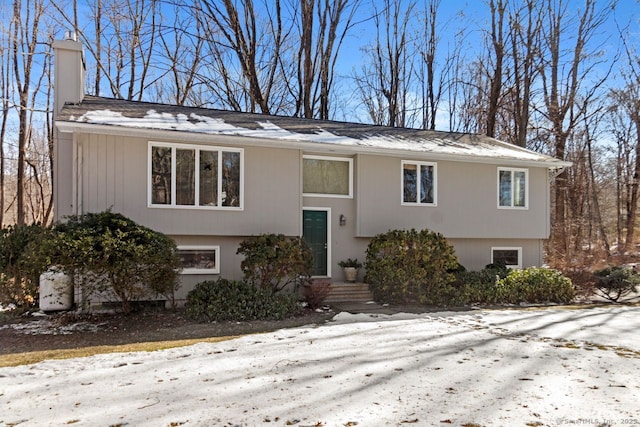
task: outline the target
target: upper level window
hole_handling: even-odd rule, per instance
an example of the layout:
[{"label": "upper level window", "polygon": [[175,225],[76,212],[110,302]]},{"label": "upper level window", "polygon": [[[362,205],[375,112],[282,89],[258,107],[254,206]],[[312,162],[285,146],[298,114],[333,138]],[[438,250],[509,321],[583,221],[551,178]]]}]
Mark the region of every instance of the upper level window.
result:
[{"label": "upper level window", "polygon": [[498,207],[503,208],[520,208],[524,209],[528,208],[528,169],[518,169],[498,168]]},{"label": "upper level window", "polygon": [[353,198],[353,159],[349,158],[316,156],[306,155],[303,158],[303,195],[309,196]]},{"label": "upper level window", "polygon": [[402,204],[409,205],[417,204],[418,205],[436,205],[436,163],[408,161],[402,161]]},{"label": "upper level window", "polygon": [[233,208],[242,209],[242,173],[243,153],[242,149],[237,149],[158,143],[149,143],[149,206],[181,207]]}]

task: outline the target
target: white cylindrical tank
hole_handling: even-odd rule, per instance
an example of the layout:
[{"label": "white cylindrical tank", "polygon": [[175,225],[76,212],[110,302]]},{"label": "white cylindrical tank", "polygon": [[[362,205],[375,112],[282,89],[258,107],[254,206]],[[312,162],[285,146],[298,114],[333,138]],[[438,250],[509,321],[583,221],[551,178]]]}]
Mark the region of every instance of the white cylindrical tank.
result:
[{"label": "white cylindrical tank", "polygon": [[39,306],[42,311],[68,310],[72,308],[73,304],[73,284],[70,276],[64,273],[62,270],[52,266],[50,269],[40,275],[39,280],[40,297],[39,298]]}]

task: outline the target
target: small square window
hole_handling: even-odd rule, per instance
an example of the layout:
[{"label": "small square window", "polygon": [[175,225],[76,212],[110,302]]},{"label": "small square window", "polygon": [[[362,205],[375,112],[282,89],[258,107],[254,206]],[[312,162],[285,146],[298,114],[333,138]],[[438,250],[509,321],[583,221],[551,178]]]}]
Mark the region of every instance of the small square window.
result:
[{"label": "small square window", "polygon": [[522,248],[516,247],[492,247],[491,262],[493,264],[502,264],[509,268],[522,268]]},{"label": "small square window", "polygon": [[220,253],[219,246],[178,246],[178,255],[180,258],[180,263],[182,270],[182,274],[219,274],[220,270]]}]

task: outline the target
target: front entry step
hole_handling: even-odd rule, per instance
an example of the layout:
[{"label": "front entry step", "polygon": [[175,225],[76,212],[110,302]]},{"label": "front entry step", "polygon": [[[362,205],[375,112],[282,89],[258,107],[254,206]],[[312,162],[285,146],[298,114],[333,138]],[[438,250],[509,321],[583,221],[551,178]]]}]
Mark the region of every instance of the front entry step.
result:
[{"label": "front entry step", "polygon": [[332,282],[328,296],[325,298],[324,302],[329,304],[333,303],[354,302],[368,302],[373,300],[372,296],[366,283],[356,283],[336,282]]}]

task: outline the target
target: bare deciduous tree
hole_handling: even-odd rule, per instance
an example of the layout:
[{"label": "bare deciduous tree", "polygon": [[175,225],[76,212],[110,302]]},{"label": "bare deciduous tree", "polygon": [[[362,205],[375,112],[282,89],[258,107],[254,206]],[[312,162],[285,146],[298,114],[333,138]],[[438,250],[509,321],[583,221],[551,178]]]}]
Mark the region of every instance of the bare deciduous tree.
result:
[{"label": "bare deciduous tree", "polygon": [[490,83],[486,120],[486,135],[492,137],[496,137],[496,121],[500,105],[500,101],[503,95],[502,91],[503,81],[503,65],[505,54],[505,43],[506,45],[504,30],[505,12],[506,6],[504,0],[490,0],[489,4],[491,15],[491,31],[490,35],[492,51],[493,65],[489,72],[489,85]]},{"label": "bare deciduous tree", "polygon": [[[539,69],[543,88],[544,104],[544,116],[550,125],[549,133],[553,143],[553,156],[563,160],[567,159],[567,143],[571,134],[587,112],[586,106],[598,93],[608,76],[598,76],[595,67],[604,61],[598,56],[599,48],[593,45],[593,39],[605,21],[610,8],[596,9],[595,0],[585,0],[584,9],[577,11],[576,22],[572,22],[568,4],[563,0],[548,0],[544,2],[545,22],[542,28],[542,43],[540,47],[542,58]],[[554,237],[555,249],[565,254],[569,251],[567,235],[567,199],[568,193],[567,176],[566,172],[557,177],[555,184]],[[570,42],[570,48],[565,40],[565,36]]]},{"label": "bare deciduous tree", "polygon": [[[201,20],[197,19],[198,8],[193,9],[195,16],[190,14],[186,15],[181,12],[181,7],[173,7],[158,16],[158,38],[161,51],[158,56],[160,61],[165,62],[163,66],[167,71],[158,78],[155,85],[157,100],[180,105],[190,104],[199,105],[201,101],[194,99],[194,86],[203,61],[203,54],[204,38],[200,37],[201,31]],[[168,19],[168,26],[163,22]],[[166,74],[168,79],[162,79]],[[194,31],[193,35],[190,31]]]},{"label": "bare deciduous tree", "polygon": [[31,134],[32,113],[34,106],[32,99],[34,93],[32,85],[36,83],[37,76],[32,76],[32,72],[36,71],[34,65],[34,59],[37,53],[39,38],[39,27],[44,11],[44,5],[42,0],[36,0],[23,5],[21,0],[13,0],[13,17],[11,25],[11,55],[13,82],[18,99],[17,107],[18,111],[18,132],[17,147],[18,151],[16,185],[16,221],[19,226],[25,224],[26,214],[25,201],[25,170],[27,154],[27,147]]},{"label": "bare deciduous tree", "polygon": [[513,136],[511,142],[522,147],[526,147],[533,96],[532,90],[537,74],[538,46],[541,28],[541,17],[535,8],[538,2],[534,0],[526,0],[522,6],[512,9],[509,14],[511,50],[510,54],[513,62],[513,84],[509,103],[512,109]]},{"label": "bare deciduous tree", "polygon": [[300,17],[299,30],[300,47],[298,53],[298,89],[296,99],[296,114],[308,118],[316,117],[322,119],[330,119],[330,112],[331,90],[333,86],[336,62],[345,37],[354,24],[353,20],[361,0],[300,0]]},{"label": "bare deciduous tree", "polygon": [[[8,131],[8,126],[11,90],[11,83],[9,78],[10,72],[9,66],[11,53],[10,46],[10,38],[4,20],[0,24],[0,82],[1,112],[2,114],[0,126],[0,227],[4,226],[5,187],[5,170],[6,166],[5,151],[5,143]],[[4,15],[7,12],[3,9],[8,5],[0,5],[0,9]]]},{"label": "bare deciduous tree", "polygon": [[419,54],[421,61],[416,67],[416,79],[419,83],[422,96],[421,108],[422,112],[421,128],[435,130],[438,111],[441,104],[444,92],[454,85],[450,78],[455,62],[461,56],[454,50],[461,48],[457,42],[453,44],[457,47],[448,55],[443,58],[438,56],[440,41],[442,37],[441,33],[447,33],[447,27],[438,24],[438,12],[443,0],[429,0],[424,9],[423,27],[415,42],[415,49]]},{"label": "bare deciduous tree", "polygon": [[369,118],[376,124],[402,127],[407,126],[410,112],[407,108],[409,93],[410,82],[413,72],[413,63],[409,49],[409,24],[415,8],[415,2],[411,1],[405,5],[399,0],[384,0],[381,11],[375,8],[373,21],[376,29],[376,38],[372,44],[364,49],[369,61],[355,77],[355,79],[362,102],[368,109]]},{"label": "bare deciduous tree", "polygon": [[[640,58],[637,51],[625,40],[625,64],[622,78],[625,84],[624,88],[612,90],[610,94],[613,112],[617,113],[617,121],[613,130],[618,137],[619,145],[619,155],[622,157],[618,163],[622,169],[617,174],[626,191],[625,206],[626,215],[623,227],[626,231],[623,248],[625,251],[634,241],[638,203],[640,195]],[[619,234],[622,234],[621,228],[619,225]],[[627,177],[622,177],[623,172]]]},{"label": "bare deciduous tree", "polygon": [[[256,13],[253,0],[243,0],[239,2],[225,0],[221,2],[209,0],[200,0],[196,5],[199,9],[198,16],[202,21],[210,52],[215,55],[229,93],[235,92],[230,84],[234,78],[224,60],[225,50],[222,41],[229,47],[229,52],[235,56],[234,61],[238,64],[241,79],[239,83],[248,98],[247,110],[253,112],[271,113],[270,94],[277,82],[278,61],[282,56],[283,43],[285,39],[282,24],[282,13],[280,1],[276,0],[271,7],[273,19],[265,24],[261,23],[260,18]],[[238,97],[234,97],[235,102],[239,107]]]}]

